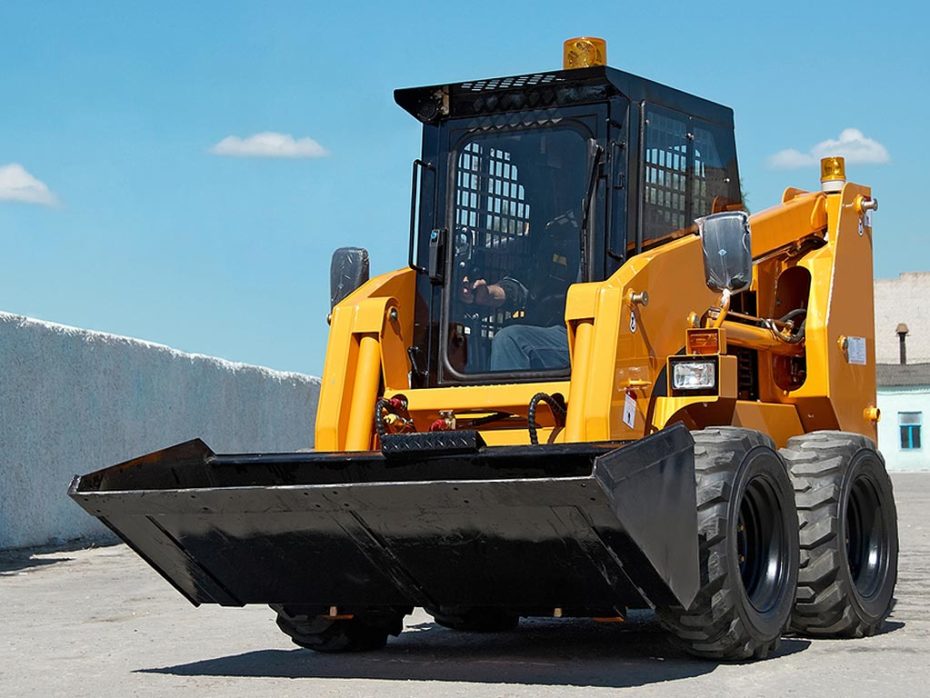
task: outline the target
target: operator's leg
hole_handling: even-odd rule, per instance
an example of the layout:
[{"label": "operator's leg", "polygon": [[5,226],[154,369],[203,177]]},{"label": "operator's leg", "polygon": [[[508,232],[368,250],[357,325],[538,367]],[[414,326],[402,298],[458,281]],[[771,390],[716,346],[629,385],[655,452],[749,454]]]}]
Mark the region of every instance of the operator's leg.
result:
[{"label": "operator's leg", "polygon": [[490,371],[543,370],[565,368],[569,367],[569,359],[566,327],[562,325],[549,327],[539,327],[527,325],[512,325],[498,332],[493,339],[490,362]]}]

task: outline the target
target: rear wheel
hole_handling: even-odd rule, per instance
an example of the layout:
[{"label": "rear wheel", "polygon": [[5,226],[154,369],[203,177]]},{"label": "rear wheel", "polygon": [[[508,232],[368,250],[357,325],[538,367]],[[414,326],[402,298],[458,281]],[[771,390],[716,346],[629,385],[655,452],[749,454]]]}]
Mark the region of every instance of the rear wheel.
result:
[{"label": "rear wheel", "polygon": [[319,652],[331,653],[368,651],[383,648],[386,644],[388,635],[398,636],[403,628],[403,620],[405,612],[393,609],[388,610],[368,611],[354,615],[350,618],[332,618],[318,613],[318,609],[306,609],[290,606],[271,606],[277,613],[277,626],[299,646]]},{"label": "rear wheel", "polygon": [[428,608],[426,609],[439,625],[455,630],[469,632],[501,632],[511,630],[518,626],[519,616],[501,609],[486,607],[441,607],[437,609]]},{"label": "rear wheel", "polygon": [[771,439],[755,430],[721,427],[694,432],[701,586],[690,608],[675,606],[660,610],[660,619],[689,653],[706,658],[733,660],[765,657],[776,648],[789,620],[793,602],[798,568],[798,526],[791,483],[784,463],[775,451]]},{"label": "rear wheel", "polygon": [[815,432],[790,439],[782,454],[789,465],[795,490],[800,522],[801,554],[797,598],[792,618],[792,629],[801,634],[817,637],[859,637],[875,634],[891,611],[897,570],[898,545],[896,512],[891,482],[873,442],[862,435],[827,431]]}]

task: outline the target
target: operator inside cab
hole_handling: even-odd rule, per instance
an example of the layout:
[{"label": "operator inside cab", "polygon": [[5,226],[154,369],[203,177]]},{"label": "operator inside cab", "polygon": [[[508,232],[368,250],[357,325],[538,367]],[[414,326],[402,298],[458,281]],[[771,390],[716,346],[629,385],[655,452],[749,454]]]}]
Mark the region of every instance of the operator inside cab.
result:
[{"label": "operator inside cab", "polygon": [[452,340],[449,345],[450,364],[459,372],[469,374],[494,372],[555,371],[570,367],[564,312],[568,287],[581,280],[581,230],[587,175],[587,133],[571,127],[550,127],[476,136],[468,139],[459,150],[455,182],[454,287],[457,291],[450,305]]}]

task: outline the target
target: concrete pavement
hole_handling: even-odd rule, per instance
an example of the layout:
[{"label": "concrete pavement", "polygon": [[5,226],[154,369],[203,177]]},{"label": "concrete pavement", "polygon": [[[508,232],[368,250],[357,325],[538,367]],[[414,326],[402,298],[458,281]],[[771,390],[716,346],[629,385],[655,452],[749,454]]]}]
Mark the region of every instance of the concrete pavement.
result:
[{"label": "concrete pavement", "polygon": [[294,647],[275,626],[270,608],[194,608],[123,545],[76,551],[0,553],[0,695],[83,695],[106,696],[183,694],[262,696],[540,696],[629,692],[638,695],[700,696],[705,695],[928,695],[930,684],[930,474],[898,474],[893,477],[898,505],[901,548],[896,610],[881,635],[859,640],[829,641],[786,638],[776,658],[743,665],[698,661],[674,650],[650,615],[639,615],[622,625],[554,619],[524,621],[516,632],[487,635],[460,634],[437,626],[420,610],[407,619],[407,629],[382,652],[352,655],[320,655]]}]

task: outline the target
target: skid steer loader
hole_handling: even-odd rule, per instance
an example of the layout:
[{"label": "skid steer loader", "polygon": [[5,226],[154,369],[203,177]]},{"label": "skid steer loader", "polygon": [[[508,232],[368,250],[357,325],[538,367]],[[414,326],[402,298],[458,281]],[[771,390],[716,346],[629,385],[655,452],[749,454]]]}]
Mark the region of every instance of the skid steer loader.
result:
[{"label": "skid steer loader", "polygon": [[69,496],[117,534],[193,604],[270,604],[281,628],[299,645],[320,651],[373,650],[401,631],[404,616],[421,605],[442,625],[466,631],[505,630],[531,615],[622,620],[629,609],[652,608],[673,637],[694,655],[717,659],[765,658],[786,631],[818,637],[868,636],[879,629],[892,607],[898,549],[892,486],[876,447],[871,214],[878,206],[868,187],[846,181],[842,157],[823,160],[821,190],[786,189],[779,204],[750,216],[742,205],[731,109],[606,66],[603,41],[583,37],[566,42],[564,70],[396,91],[395,101],[423,124],[422,155],[414,162],[408,266],[369,280],[367,251],[344,247],[333,255],[331,326],[316,423],[315,453],[223,454],[197,439],[74,479]]}]

